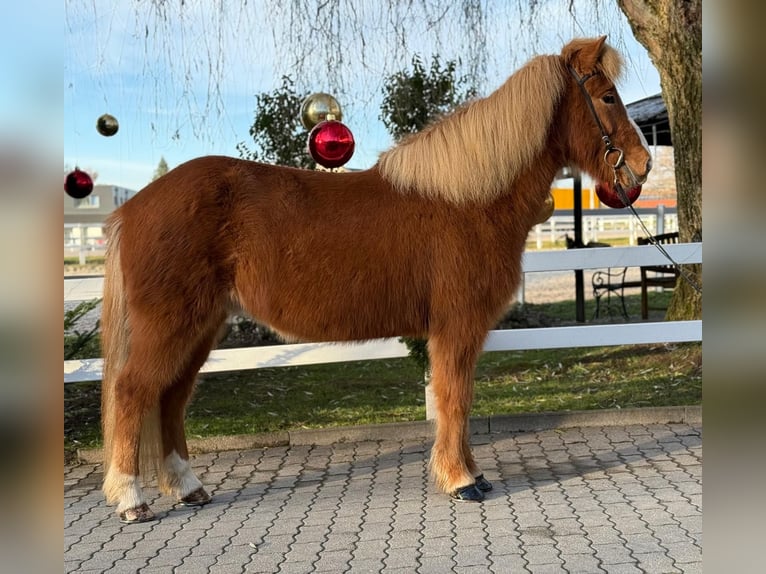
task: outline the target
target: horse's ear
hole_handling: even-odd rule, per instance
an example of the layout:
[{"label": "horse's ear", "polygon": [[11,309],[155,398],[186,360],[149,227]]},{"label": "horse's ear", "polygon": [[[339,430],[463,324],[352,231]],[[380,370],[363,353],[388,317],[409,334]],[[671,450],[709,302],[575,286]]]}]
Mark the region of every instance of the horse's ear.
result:
[{"label": "horse's ear", "polygon": [[562,51],[561,55],[567,65],[571,66],[581,75],[586,75],[591,73],[595,70],[601,59],[607,37],[608,36],[604,35],[596,39],[580,39],[574,40],[565,46]]}]

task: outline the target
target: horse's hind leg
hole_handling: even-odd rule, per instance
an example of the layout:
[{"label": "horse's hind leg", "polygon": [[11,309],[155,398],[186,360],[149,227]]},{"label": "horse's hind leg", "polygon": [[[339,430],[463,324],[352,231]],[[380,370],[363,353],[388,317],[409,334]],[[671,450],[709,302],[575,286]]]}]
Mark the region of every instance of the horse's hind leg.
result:
[{"label": "horse's hind leg", "polygon": [[197,373],[205,361],[215,341],[218,329],[213,321],[208,333],[200,342],[191,357],[187,367],[181,374],[173,385],[164,392],[160,400],[160,417],[162,428],[162,452],[163,464],[159,477],[159,487],[165,493],[176,497],[183,505],[198,506],[208,503],[211,498],[191,469],[184,427],[184,418],[187,405],[194,389]]},{"label": "horse's hind leg", "polygon": [[[198,317],[196,321],[187,312],[143,319],[136,312],[131,317],[130,354],[115,383],[114,396],[114,431],[112,439],[110,462],[104,482],[104,490],[108,500],[117,503],[117,512],[123,522],[139,522],[152,519],[153,515],[146,502],[138,480],[142,469],[150,464],[157,468],[161,484],[171,482],[163,478],[167,466],[158,464],[164,447],[161,405],[163,396],[179,396],[187,400],[191,390],[191,374],[198,370],[205,346],[205,356],[217,330],[209,321]],[[176,439],[177,426],[169,425],[168,436],[174,436],[172,444],[178,446]],[[185,468],[178,466],[172,470],[187,476],[187,485],[191,482]],[[182,448],[187,457],[184,439]],[[183,380],[186,385],[176,385]]]},{"label": "horse's hind leg", "polygon": [[[143,347],[134,340],[131,349],[131,355],[115,382],[113,405],[114,428],[109,455],[109,460],[103,488],[108,502],[117,503],[117,513],[123,522],[140,522],[152,519],[153,515],[147,504],[139,482],[141,437],[142,431],[147,422],[149,427],[157,428],[158,423],[147,419],[158,417],[156,411],[161,392],[170,382],[155,371],[160,354],[149,346]],[[144,448],[152,446],[149,440],[144,440]]]},{"label": "horse's hind leg", "polygon": [[468,417],[473,399],[473,379],[476,360],[480,351],[483,338],[479,337],[470,338],[463,334],[456,337],[434,336],[429,337],[429,350],[432,372],[431,384],[434,392],[436,408],[436,436],[431,457],[431,473],[438,487],[455,498],[462,500],[481,500],[485,497],[476,484],[476,475],[480,473],[471,454],[468,444]]}]

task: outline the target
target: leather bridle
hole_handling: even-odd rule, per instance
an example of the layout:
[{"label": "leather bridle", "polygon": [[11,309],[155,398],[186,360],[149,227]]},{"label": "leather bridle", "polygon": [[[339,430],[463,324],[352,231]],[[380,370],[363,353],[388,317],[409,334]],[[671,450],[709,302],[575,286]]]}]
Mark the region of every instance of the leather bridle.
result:
[{"label": "leather bridle", "polygon": [[[620,200],[636,217],[646,233],[649,240],[678,270],[680,274],[697,292],[702,293],[702,289],[690,274],[673,259],[659,242],[655,239],[631,204],[624,189],[618,180],[617,173],[619,169],[626,169],[634,183],[638,180],[631,168],[624,160],[624,151],[613,144],[602,123],[594,106],[592,98],[585,88],[586,81],[599,73],[595,72],[581,76],[571,66],[567,66],[571,74],[574,78],[582,93],[593,117],[601,133],[601,139],[605,146],[604,161],[614,172],[614,187]],[[609,157],[617,153],[616,161],[610,162]]]},{"label": "leather bridle", "polygon": [[[585,83],[591,78],[599,74],[595,72],[581,76],[570,66],[566,66],[574,78],[580,90],[601,134],[601,138],[605,147],[604,162],[613,170],[614,176],[614,187],[620,199],[625,206],[629,206],[630,202],[625,191],[619,182],[617,174],[619,169],[626,169],[633,181],[639,181],[635,174],[624,160],[624,153],[622,149],[614,145],[598,115],[590,95],[585,88]],[[616,160],[613,162],[609,159],[616,154]]]}]

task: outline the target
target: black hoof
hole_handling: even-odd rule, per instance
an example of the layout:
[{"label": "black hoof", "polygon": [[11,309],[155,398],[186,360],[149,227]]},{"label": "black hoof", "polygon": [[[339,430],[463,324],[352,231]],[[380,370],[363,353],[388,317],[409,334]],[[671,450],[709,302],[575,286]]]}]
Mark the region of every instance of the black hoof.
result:
[{"label": "black hoof", "polygon": [[485,478],[483,473],[475,478],[475,485],[480,491],[485,492],[492,491],[493,487],[492,483]]},{"label": "black hoof", "polygon": [[120,522],[127,524],[134,524],[154,520],[155,516],[146,503],[144,503],[137,507],[126,510],[118,514]]},{"label": "black hoof", "polygon": [[475,484],[472,484],[455,490],[450,496],[454,499],[460,501],[478,502],[482,501],[485,497],[482,491],[477,488]]},{"label": "black hoof", "polygon": [[197,507],[202,506],[210,502],[213,498],[201,487],[179,500],[180,504],[187,507]]}]

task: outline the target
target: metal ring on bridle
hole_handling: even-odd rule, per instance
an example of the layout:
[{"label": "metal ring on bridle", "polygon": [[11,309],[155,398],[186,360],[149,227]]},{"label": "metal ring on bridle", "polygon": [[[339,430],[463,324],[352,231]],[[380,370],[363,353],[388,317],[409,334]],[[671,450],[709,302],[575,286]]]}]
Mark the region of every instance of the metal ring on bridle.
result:
[{"label": "metal ring on bridle", "polygon": [[[624,165],[624,152],[619,148],[611,146],[605,151],[604,158],[605,163],[611,167],[616,170]],[[617,161],[614,164],[610,163],[609,158],[610,154],[614,153],[614,152],[618,153]]]}]

